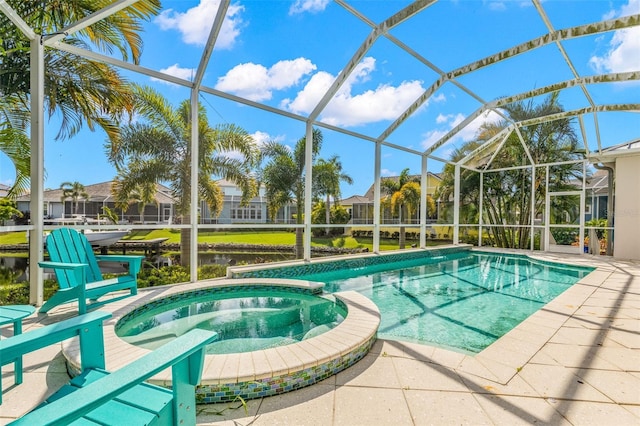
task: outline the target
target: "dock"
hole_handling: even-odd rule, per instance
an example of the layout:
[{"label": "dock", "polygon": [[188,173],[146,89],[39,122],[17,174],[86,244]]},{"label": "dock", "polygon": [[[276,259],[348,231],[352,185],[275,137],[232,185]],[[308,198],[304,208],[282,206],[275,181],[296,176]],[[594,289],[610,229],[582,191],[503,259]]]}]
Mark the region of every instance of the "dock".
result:
[{"label": "dock", "polygon": [[122,246],[122,255],[126,254],[127,248],[132,249],[144,250],[144,254],[148,256],[158,254],[160,253],[160,245],[164,242],[168,240],[168,238],[154,238],[156,239],[142,240],[119,240],[116,244]]}]

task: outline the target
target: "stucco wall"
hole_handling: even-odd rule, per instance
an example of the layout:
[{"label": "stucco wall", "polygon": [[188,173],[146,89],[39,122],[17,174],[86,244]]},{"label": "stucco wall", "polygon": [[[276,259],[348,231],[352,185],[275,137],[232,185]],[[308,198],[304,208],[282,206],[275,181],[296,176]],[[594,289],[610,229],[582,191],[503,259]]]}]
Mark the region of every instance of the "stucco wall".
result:
[{"label": "stucco wall", "polygon": [[628,157],[621,157],[616,160],[615,205],[615,217],[614,228],[615,232],[614,245],[614,257],[621,259],[631,259],[640,260],[640,156],[630,156]]}]

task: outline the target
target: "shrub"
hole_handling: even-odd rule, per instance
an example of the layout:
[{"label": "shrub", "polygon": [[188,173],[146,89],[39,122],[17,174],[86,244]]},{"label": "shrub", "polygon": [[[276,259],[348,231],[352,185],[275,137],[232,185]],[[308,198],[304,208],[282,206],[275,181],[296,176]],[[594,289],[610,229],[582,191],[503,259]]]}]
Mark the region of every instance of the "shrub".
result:
[{"label": "shrub", "polygon": [[[141,288],[186,282],[190,280],[189,268],[178,265],[172,265],[159,268],[145,268],[138,274],[138,287]],[[210,264],[198,268],[198,279],[206,279],[217,278],[226,276],[226,265]]]},{"label": "shrub", "polygon": [[[29,282],[21,282],[19,283],[8,283],[0,285],[0,305],[23,304],[29,304]],[[52,279],[46,279],[44,282],[44,300],[48,299],[57,291],[58,287],[57,282]]]},{"label": "shrub", "polygon": [[[607,219],[605,218],[602,218],[598,219],[593,219],[589,221],[585,222],[585,226],[591,227],[606,228],[607,226]],[[598,239],[601,239],[606,238],[608,233],[606,229],[596,229],[596,234]]]},{"label": "shrub", "polygon": [[[138,276],[138,288],[141,288],[186,282],[190,281],[189,269],[178,265],[174,265],[160,268],[143,268]],[[29,282],[13,283],[9,282],[4,284],[0,284],[0,305],[23,304],[29,304]],[[198,268],[198,280],[226,277],[227,265],[211,264]],[[44,300],[48,300],[58,289],[57,281],[53,279],[46,279],[44,282]],[[104,274],[105,278],[115,277],[115,274]]]},{"label": "shrub", "polygon": [[551,232],[552,235],[558,245],[570,245],[575,242],[579,234],[579,231],[575,229],[564,229],[560,228],[558,229],[552,229]]}]

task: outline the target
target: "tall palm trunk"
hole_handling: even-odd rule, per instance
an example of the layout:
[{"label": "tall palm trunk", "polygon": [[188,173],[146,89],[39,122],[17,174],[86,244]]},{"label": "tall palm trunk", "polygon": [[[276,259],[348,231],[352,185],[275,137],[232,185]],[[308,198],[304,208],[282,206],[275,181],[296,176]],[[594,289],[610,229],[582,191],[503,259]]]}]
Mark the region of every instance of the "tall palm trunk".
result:
[{"label": "tall palm trunk", "polygon": [[330,214],[330,196],[328,193],[326,197],[325,210],[325,218],[327,226],[325,230],[325,235],[329,236],[330,234],[330,227],[329,227],[331,215]]},{"label": "tall palm trunk", "polygon": [[[405,228],[404,226],[400,226],[399,233],[399,249],[404,249],[405,247]],[[402,216],[403,206],[401,205],[399,209],[399,223],[402,224]]]},{"label": "tall palm trunk", "polygon": [[[190,267],[190,260],[192,255],[191,248],[191,230],[188,228],[182,228],[180,232],[180,262],[181,266],[186,267]],[[182,224],[190,224],[190,219],[189,215],[182,215]]]},{"label": "tall palm trunk", "polygon": [[[304,232],[303,228],[296,228],[296,234],[295,253],[296,259],[302,259],[304,256],[304,245],[303,238]],[[301,197],[297,197],[297,204],[296,223],[299,225],[304,223],[304,213],[303,215],[304,204],[299,201]]]},{"label": "tall palm trunk", "polygon": [[304,230],[301,228],[297,228],[296,231],[296,238],[295,251],[296,259],[302,259],[304,256],[304,247],[303,240]]}]

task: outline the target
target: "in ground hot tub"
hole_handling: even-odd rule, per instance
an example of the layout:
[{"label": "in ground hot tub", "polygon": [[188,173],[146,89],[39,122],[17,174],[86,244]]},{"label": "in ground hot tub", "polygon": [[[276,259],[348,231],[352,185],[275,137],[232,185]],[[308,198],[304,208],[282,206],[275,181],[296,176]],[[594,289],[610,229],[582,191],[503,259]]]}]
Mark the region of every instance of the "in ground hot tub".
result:
[{"label": "in ground hot tub", "polygon": [[[322,284],[300,280],[262,278],[258,279],[209,280],[181,285],[141,289],[138,295],[105,305],[102,309],[110,309],[114,316],[104,325],[106,370],[115,371],[152,350],[139,345],[153,347],[186,331],[188,322],[197,327],[212,326],[216,331],[227,326],[230,331],[237,325],[252,325],[252,331],[248,334],[234,336],[219,342],[219,347],[212,346],[205,358],[201,384],[195,389],[198,403],[212,403],[233,401],[239,397],[249,399],[280,394],[314,384],[351,366],[366,355],[374,342],[380,321],[380,315],[376,305],[363,295],[353,291],[345,291],[326,296],[322,295]],[[71,339],[63,344],[63,351],[70,374],[77,375],[80,369],[80,351],[77,339]],[[290,327],[284,336],[260,337],[257,332],[285,324]],[[168,387],[172,386],[170,370],[152,377],[149,382]],[[256,349],[251,340],[274,339],[280,342],[269,342],[261,349]],[[168,318],[177,320],[177,324],[162,328],[158,315],[164,320]],[[217,315],[214,306],[229,305],[225,313]],[[128,335],[136,344],[129,343],[116,335],[116,328],[121,335]],[[146,323],[132,322],[135,318],[146,319]],[[260,299],[263,291],[270,292],[266,299]],[[230,352],[240,348],[243,352]],[[183,315],[190,310],[193,315]]]},{"label": "in ground hot tub", "polygon": [[346,306],[332,295],[316,295],[294,287],[276,287],[261,285],[219,288],[208,292],[197,291],[185,293],[153,303],[153,307],[141,306],[119,320],[115,327],[116,334],[128,343],[152,350],[190,330],[198,328],[214,331],[220,336],[215,342],[207,346],[207,354],[221,354],[249,352],[297,343],[332,329],[342,322],[347,314]]}]

